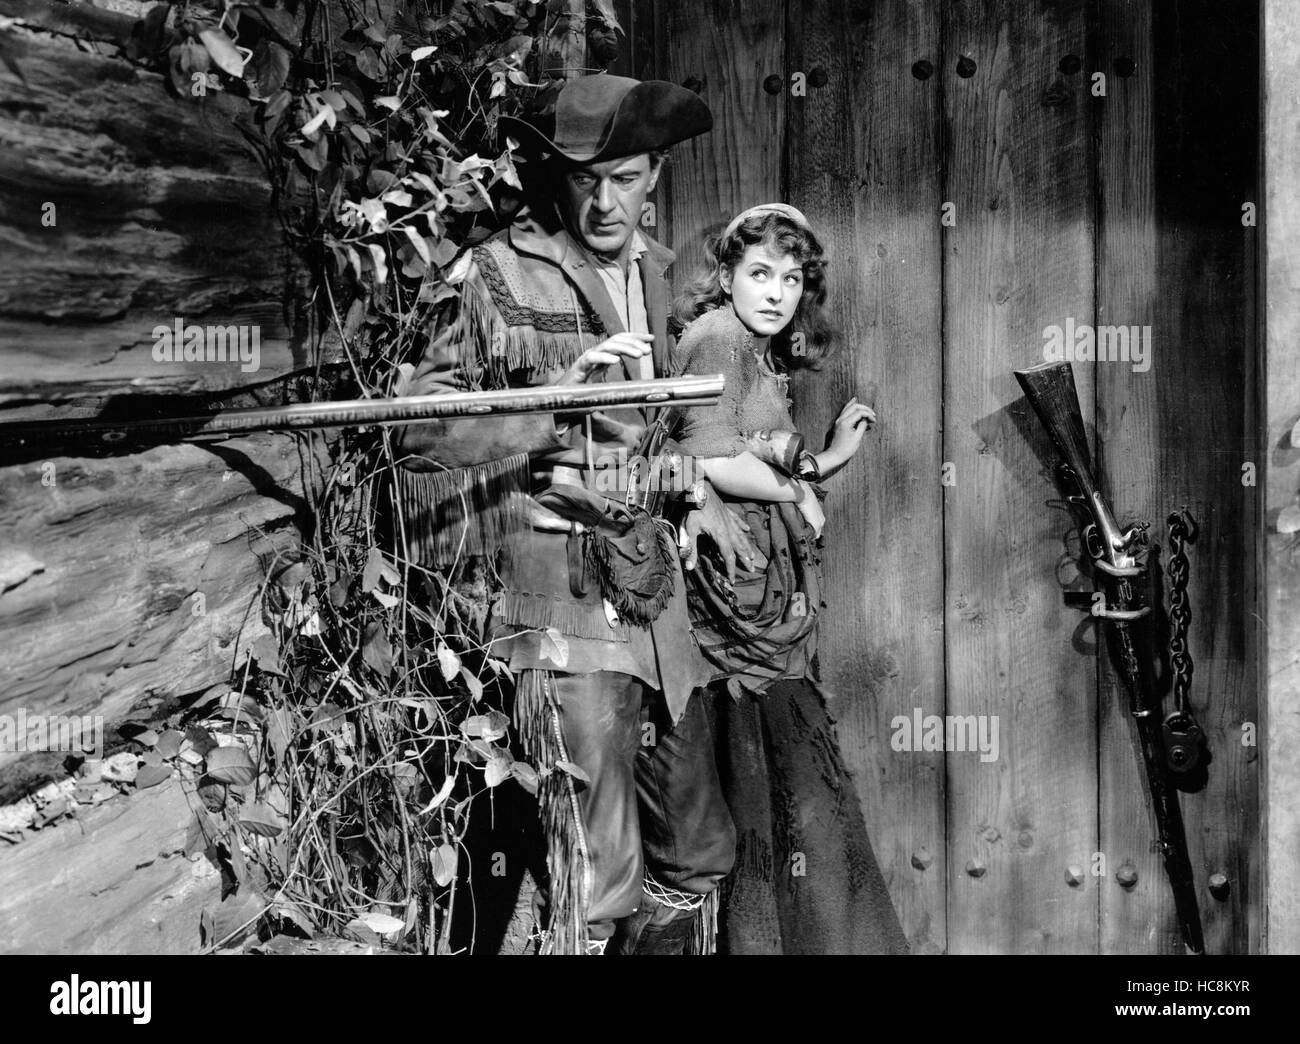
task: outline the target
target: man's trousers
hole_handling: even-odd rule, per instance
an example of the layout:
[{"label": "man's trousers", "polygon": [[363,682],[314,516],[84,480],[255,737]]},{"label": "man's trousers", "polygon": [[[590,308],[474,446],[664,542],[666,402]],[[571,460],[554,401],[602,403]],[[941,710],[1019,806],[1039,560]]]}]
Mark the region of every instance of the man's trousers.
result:
[{"label": "man's trousers", "polygon": [[632,914],[642,902],[643,878],[647,870],[659,884],[692,895],[708,895],[734,866],[736,831],[722,793],[714,758],[714,741],[701,691],[693,694],[678,723],[669,724],[660,694],[636,677],[616,672],[595,672],[587,675],[551,675],[567,755],[592,781],[577,789],[591,867],[591,902],[587,919],[590,939],[609,938],[616,920]]}]

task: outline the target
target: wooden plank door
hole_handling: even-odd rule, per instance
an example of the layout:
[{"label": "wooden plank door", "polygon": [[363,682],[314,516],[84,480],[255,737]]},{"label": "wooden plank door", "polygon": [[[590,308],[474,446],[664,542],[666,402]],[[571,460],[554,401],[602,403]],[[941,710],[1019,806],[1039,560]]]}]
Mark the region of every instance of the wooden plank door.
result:
[{"label": "wooden plank door", "polygon": [[940,121],[939,23],[933,5],[916,0],[885,0],[869,5],[846,0],[814,0],[790,6],[786,91],[806,76],[806,95],[791,96],[787,200],[802,209],[830,251],[830,302],[840,333],[833,358],[818,372],[800,374],[794,383],[796,422],[816,447],[843,405],[853,395],[875,407],[879,422],[852,465],[828,484],[824,609],[819,634],[824,681],[845,757],[853,771],[872,841],[913,952],[937,952],[946,948],[944,753],[890,742],[915,716],[943,715],[942,503],[941,462]]}]

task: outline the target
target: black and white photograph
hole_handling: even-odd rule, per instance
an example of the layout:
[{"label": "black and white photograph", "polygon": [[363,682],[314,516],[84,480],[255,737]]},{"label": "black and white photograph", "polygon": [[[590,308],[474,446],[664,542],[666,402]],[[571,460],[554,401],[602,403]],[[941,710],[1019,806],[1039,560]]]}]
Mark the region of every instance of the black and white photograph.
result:
[{"label": "black and white photograph", "polygon": [[[167,1026],[190,976],[168,956],[870,956],[882,990],[915,980],[902,956],[1112,958],[1055,965],[1059,977],[1106,975],[1084,1017],[1242,1018],[1268,1011],[1270,963],[1219,959],[1300,953],[1300,3],[1260,0],[0,0],[0,954],[35,956],[31,1010]],[[327,990],[434,981],[407,962],[294,963]],[[943,978],[1005,983],[1004,962],[960,960]],[[203,977],[253,985],[267,965],[226,961]]]}]

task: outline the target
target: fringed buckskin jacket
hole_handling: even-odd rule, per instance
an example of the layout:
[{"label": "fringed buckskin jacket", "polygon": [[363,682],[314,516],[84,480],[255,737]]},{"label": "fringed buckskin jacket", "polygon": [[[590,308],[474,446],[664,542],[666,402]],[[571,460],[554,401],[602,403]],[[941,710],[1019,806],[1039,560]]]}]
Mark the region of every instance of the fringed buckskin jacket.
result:
[{"label": "fringed buckskin jacket", "polygon": [[[397,428],[401,463],[398,477],[411,558],[420,563],[445,565],[464,555],[501,553],[498,566],[503,589],[491,608],[492,653],[508,660],[513,670],[536,669],[573,673],[609,670],[632,674],[663,691],[673,720],[680,715],[692,690],[711,674],[691,635],[680,563],[674,560],[676,593],[656,621],[646,628],[611,620],[594,581],[581,596],[571,587],[569,534],[534,529],[535,496],[549,486],[557,464],[565,471],[563,482],[581,482],[596,492],[622,488],[621,481],[598,475],[634,453],[647,422],[642,410],[627,408],[591,414],[591,447],[583,417],[541,414],[448,420]],[[553,216],[524,215],[474,248],[458,297],[439,318],[403,395],[543,386],[556,382],[582,352],[625,328],[588,254]],[[653,343],[654,375],[666,375],[669,355],[666,268],[676,255],[643,235],[645,250],[637,261]],[[607,367],[606,382],[639,378],[630,368]],[[565,637],[567,650],[543,636],[549,627]]]}]

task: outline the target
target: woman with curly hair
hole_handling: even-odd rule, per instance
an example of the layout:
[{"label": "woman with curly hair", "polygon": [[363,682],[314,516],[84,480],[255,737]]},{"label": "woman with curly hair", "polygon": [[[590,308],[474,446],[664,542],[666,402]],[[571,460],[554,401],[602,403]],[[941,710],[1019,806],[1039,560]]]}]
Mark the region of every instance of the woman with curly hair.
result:
[{"label": "woman with curly hair", "polygon": [[677,438],[718,492],[748,523],[758,555],[738,564],[734,580],[706,555],[687,580],[692,626],[699,645],[714,667],[715,706],[720,768],[739,838],[736,869],[723,886],[718,949],[733,953],[906,953],[907,945],[871,847],[856,794],[841,756],[818,678],[815,623],[822,608],[819,549],[823,523],[821,483],[849,464],[876,416],[870,407],[851,398],[840,412],[823,450],[807,448],[791,421],[788,371],[815,363],[827,354],[833,337],[826,318],[825,251],[801,212],[784,204],[767,204],[745,211],[705,244],[713,263],[678,299],[674,316],[684,327],[674,353],[674,374],[725,374],[725,391],[717,408],[689,410]]}]

